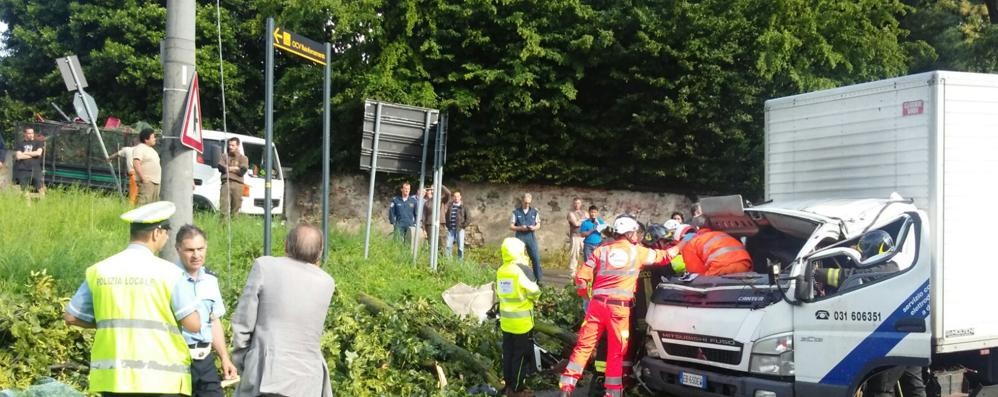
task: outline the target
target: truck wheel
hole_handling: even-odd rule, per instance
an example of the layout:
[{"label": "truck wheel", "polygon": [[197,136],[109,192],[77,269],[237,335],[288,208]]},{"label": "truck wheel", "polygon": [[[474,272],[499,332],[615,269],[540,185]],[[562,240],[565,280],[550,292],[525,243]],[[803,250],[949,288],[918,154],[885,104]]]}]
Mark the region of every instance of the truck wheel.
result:
[{"label": "truck wheel", "polygon": [[208,200],[202,197],[196,196],[193,199],[193,210],[196,212],[214,212],[213,208]]}]

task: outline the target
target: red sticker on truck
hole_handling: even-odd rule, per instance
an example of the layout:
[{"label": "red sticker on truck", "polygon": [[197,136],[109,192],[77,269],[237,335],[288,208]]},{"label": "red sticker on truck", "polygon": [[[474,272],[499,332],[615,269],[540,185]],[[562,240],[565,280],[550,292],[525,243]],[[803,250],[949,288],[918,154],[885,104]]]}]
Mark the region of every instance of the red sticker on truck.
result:
[{"label": "red sticker on truck", "polygon": [[904,102],[902,105],[903,116],[918,115],[924,113],[924,103],[921,99],[916,101],[912,101]]}]

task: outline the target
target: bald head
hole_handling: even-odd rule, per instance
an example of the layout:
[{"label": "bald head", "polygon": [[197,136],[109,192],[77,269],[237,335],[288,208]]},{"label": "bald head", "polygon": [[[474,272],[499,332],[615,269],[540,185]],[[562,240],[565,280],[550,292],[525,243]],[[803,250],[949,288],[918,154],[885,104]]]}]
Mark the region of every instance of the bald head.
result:
[{"label": "bald head", "polygon": [[311,225],[305,224],[297,224],[288,234],[285,241],[285,251],[287,256],[293,259],[307,263],[318,264],[323,251],[323,241],[322,232],[317,228]]}]

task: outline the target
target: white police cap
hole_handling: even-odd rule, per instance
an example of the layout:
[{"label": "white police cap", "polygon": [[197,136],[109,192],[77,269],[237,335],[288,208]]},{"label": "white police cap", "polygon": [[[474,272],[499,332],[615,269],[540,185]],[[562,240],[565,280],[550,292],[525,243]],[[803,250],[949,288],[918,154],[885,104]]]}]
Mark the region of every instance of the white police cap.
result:
[{"label": "white police cap", "polygon": [[133,224],[140,224],[152,226],[160,224],[168,220],[176,211],[176,207],[174,203],[167,201],[160,201],[147,204],[129,211],[121,215],[120,219]]}]

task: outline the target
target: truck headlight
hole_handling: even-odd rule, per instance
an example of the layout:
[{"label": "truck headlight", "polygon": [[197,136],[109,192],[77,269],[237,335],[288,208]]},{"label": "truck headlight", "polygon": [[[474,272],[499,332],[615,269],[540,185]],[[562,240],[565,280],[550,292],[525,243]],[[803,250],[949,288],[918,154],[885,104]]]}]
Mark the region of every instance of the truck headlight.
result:
[{"label": "truck headlight", "polygon": [[749,372],[767,375],[788,376],[794,375],[793,334],[783,334],[761,339],[754,343],[750,360]]}]

